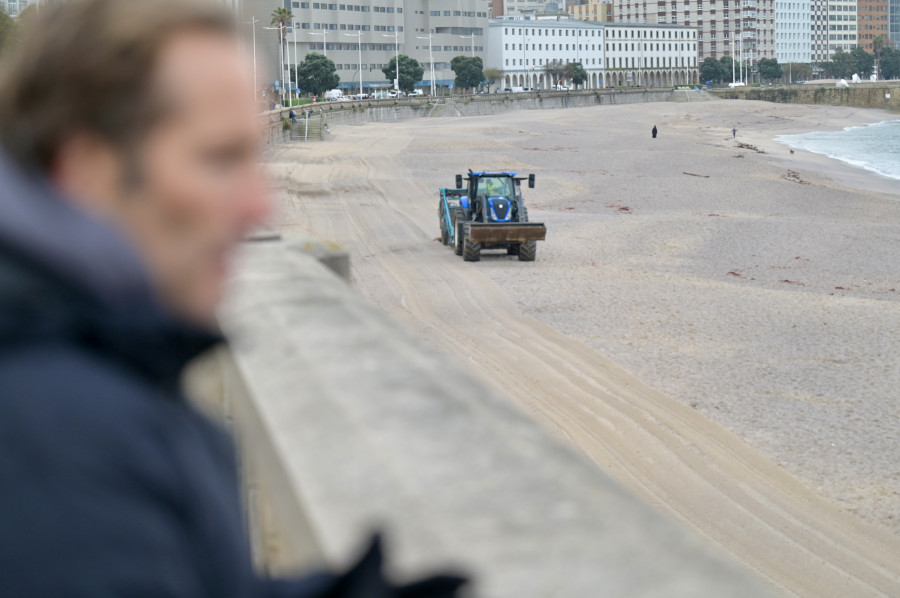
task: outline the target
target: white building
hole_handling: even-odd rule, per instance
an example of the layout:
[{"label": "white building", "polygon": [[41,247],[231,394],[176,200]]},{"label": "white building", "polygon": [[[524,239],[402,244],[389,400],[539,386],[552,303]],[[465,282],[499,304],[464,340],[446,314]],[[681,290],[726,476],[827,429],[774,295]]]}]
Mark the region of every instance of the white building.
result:
[{"label": "white building", "polygon": [[776,57],[779,63],[812,63],[812,0],[776,0],[775,11]]},{"label": "white building", "polygon": [[499,86],[550,89],[554,83],[545,67],[552,63],[581,63],[588,75],[585,87],[591,89],[613,86],[662,86],[697,83],[698,77],[696,29],[680,26],[597,23],[555,18],[526,18],[509,17],[489,21],[485,67],[498,69],[502,74]]}]

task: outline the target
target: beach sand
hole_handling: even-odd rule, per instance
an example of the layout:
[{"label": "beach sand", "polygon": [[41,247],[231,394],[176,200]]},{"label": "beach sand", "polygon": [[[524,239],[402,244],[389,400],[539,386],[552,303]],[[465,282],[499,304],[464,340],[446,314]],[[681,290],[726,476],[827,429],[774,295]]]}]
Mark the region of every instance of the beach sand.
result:
[{"label": "beach sand", "polygon": [[[433,119],[334,128],[330,142],[281,149],[270,158],[270,170],[286,189],[276,228],[307,233],[344,244],[352,253],[354,282],[359,290],[401,323],[458,358],[480,364],[482,378],[498,385],[547,429],[576,446],[630,488],[720,544],[788,595],[890,595],[899,590],[900,484],[898,331],[900,327],[900,183],[810,153],[788,151],[774,136],[890,120],[894,116],[873,110],[736,101],[702,101],[507,113],[489,117]],[[487,252],[480,263],[465,263],[433,240],[438,235],[436,190],[470,168],[512,170],[537,174],[537,189],[525,191],[530,220],[546,222],[549,233],[532,265]],[[685,471],[723,471],[714,485],[753,486],[750,473],[730,471],[712,455],[721,444],[736,461],[779,481],[759,484],[799,498],[787,522],[808,511],[839,522],[813,524],[873,537],[873,546],[850,546],[850,540],[814,538],[801,548],[795,531],[780,539],[765,535],[783,524],[760,512],[758,537],[711,523],[721,498],[681,499],[677,470],[648,472],[643,478],[628,467],[629,452],[652,454],[656,442],[669,446],[664,456],[709,452]],[[609,416],[595,411],[648,398],[641,424],[656,430],[631,437]],[[790,561],[821,543],[851,564],[832,580],[830,566]],[[591,448],[578,435],[588,424],[578,420],[577,411],[596,422]],[[507,368],[531,368],[520,388]],[[440,314],[479,323],[445,327]],[[757,488],[747,492],[759,504],[777,501]],[[553,355],[550,339],[572,353]],[[753,510],[749,500],[726,518]],[[584,377],[596,390],[573,386]],[[570,400],[566,418],[554,412]],[[784,481],[781,469],[800,482]]]}]

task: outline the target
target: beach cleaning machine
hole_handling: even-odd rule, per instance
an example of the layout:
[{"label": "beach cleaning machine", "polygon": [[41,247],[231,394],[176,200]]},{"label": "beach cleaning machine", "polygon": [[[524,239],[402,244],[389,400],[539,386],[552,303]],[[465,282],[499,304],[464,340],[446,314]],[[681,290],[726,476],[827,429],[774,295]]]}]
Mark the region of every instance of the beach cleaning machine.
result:
[{"label": "beach cleaning machine", "polygon": [[467,176],[456,175],[456,188],[441,188],[438,212],[442,243],[454,247],[457,255],[461,255],[465,261],[479,261],[482,249],[505,249],[508,255],[516,255],[520,261],[534,261],[536,257],[537,241],[545,241],[546,229],[545,224],[529,222],[520,183],[527,179],[529,188],[535,188],[535,174],[520,178],[515,172],[474,172],[470,170]]}]

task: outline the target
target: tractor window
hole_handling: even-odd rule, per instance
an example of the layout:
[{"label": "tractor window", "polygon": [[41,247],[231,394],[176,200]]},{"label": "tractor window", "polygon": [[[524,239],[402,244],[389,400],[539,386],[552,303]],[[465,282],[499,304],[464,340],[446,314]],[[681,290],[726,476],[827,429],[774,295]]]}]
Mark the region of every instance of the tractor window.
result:
[{"label": "tractor window", "polygon": [[513,188],[513,179],[506,177],[482,177],[478,182],[477,195],[491,197],[503,197],[509,199],[515,196]]}]

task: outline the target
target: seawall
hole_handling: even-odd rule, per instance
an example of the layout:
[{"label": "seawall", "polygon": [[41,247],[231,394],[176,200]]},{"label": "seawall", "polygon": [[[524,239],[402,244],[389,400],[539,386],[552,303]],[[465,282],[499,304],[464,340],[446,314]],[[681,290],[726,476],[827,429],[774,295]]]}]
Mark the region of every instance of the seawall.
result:
[{"label": "seawall", "polygon": [[900,113],[900,81],[895,84],[857,84],[847,88],[807,85],[765,88],[742,88],[723,90],[710,90],[712,94],[724,99],[738,99],[768,101],[777,103],[835,105],[879,109]]},{"label": "seawall", "polygon": [[[485,116],[516,110],[562,109],[598,105],[612,105],[670,101],[673,94],[672,88],[659,89],[615,89],[493,94],[431,98],[408,98],[317,103],[294,108],[298,118],[302,119],[307,110],[311,111],[310,117],[322,117],[328,125],[368,122],[392,122],[414,118],[433,117]],[[287,118],[289,108],[264,114],[272,131],[267,137],[271,143],[279,142],[282,136],[278,127],[282,118]]]}]

